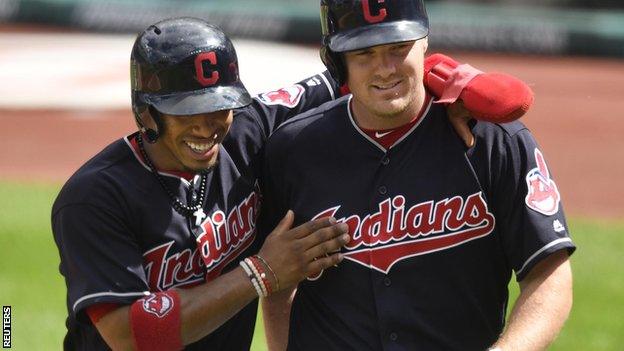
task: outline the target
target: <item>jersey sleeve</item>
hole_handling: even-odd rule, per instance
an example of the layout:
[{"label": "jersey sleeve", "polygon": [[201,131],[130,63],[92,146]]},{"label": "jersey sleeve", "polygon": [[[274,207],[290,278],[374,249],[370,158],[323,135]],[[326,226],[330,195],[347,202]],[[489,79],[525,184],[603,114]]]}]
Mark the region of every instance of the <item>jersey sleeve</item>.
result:
[{"label": "jersey sleeve", "polygon": [[88,306],[98,303],[130,304],[138,298],[147,294],[149,289],[142,264],[143,260],[141,251],[130,232],[121,219],[111,211],[89,204],[71,204],[60,209],[52,216],[52,227],[59,250],[61,261],[60,270],[65,279],[68,292],[68,307],[75,317],[85,318],[82,312]]},{"label": "jersey sleeve", "polygon": [[549,255],[559,250],[566,249],[570,254],[576,249],[569,235],[568,227],[561,203],[561,197],[553,176],[546,163],[543,153],[528,130],[524,128],[513,134],[507,136],[501,146],[500,154],[501,160],[492,163],[500,168],[493,167],[495,188],[492,194],[497,225],[500,229],[502,244],[509,262],[516,274],[517,280],[521,281],[536,264]]},{"label": "jersey sleeve", "polygon": [[235,115],[233,123],[223,143],[235,163],[239,166],[239,170],[249,170],[255,174],[261,173],[261,161],[257,160],[262,156],[262,150],[268,138],[279,125],[288,119],[319,106],[326,102],[333,100],[338,96],[339,90],[336,82],[332,79],[330,74],[326,71],[305,79],[291,86],[260,94],[254,98],[251,104],[247,107],[235,110]]},{"label": "jersey sleeve", "polygon": [[257,115],[264,131],[268,137],[281,123],[290,118],[319,106],[326,102],[333,100],[339,95],[339,90],[336,83],[331,77],[331,75],[326,71],[303,80],[291,86],[281,88],[277,90],[259,94],[253,100],[252,107]]}]

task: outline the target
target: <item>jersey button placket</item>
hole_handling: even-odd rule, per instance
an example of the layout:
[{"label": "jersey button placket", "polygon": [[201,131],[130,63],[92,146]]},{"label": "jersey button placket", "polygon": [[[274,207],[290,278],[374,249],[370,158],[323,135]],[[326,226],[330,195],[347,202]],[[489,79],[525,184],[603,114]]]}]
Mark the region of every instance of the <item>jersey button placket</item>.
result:
[{"label": "jersey button placket", "polygon": [[389,277],[385,277],[383,280],[383,282],[384,286],[389,287],[392,285],[392,282],[390,278]]},{"label": "jersey button placket", "polygon": [[379,194],[384,195],[388,194],[387,193],[387,189],[386,186],[381,185],[378,189]]},{"label": "jersey button placket", "polygon": [[398,334],[395,332],[391,332],[389,335],[389,339],[394,342],[396,342],[398,339]]}]

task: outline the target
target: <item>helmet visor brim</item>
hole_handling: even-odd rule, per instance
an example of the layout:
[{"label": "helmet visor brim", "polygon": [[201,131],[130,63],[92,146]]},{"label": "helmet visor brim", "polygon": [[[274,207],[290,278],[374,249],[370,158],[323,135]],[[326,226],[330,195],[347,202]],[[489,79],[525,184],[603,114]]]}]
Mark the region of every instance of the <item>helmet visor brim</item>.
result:
[{"label": "helmet visor brim", "polygon": [[380,45],[409,41],[422,39],[428,35],[428,24],[425,19],[421,22],[415,21],[400,21],[364,26],[345,31],[332,36],[329,40],[329,46],[332,51],[337,52],[344,52],[357,50]]},{"label": "helmet visor brim", "polygon": [[194,91],[168,94],[164,95],[154,94],[142,94],[142,98],[146,103],[151,105],[157,110],[162,113],[170,115],[192,115],[208,113],[239,108],[249,105],[252,100],[247,90],[241,81],[228,86],[216,86]]}]

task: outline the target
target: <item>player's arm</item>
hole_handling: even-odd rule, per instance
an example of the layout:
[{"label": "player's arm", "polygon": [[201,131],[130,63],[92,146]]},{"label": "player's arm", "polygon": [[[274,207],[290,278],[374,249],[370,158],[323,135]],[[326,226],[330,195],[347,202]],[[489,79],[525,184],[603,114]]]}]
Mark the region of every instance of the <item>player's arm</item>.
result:
[{"label": "player's arm", "polygon": [[280,292],[262,300],[263,319],[267,344],[269,351],[275,351],[286,350],[288,339],[290,316],[292,301],[296,292],[296,288],[291,288]]},{"label": "player's arm", "polygon": [[559,250],[537,264],[519,284],[521,291],[512,311],[506,329],[497,342],[491,348],[505,351],[520,350],[526,351],[539,350],[545,350],[556,337],[562,328],[569,314],[572,304],[572,275],[567,250]]},{"label": "player's arm", "polygon": [[[149,349],[175,349],[196,341],[209,334],[258,296],[258,288],[254,286],[247,272],[240,267],[212,281],[189,289],[175,289],[160,293],[153,294],[157,303],[161,301],[174,306],[160,317],[144,309],[145,298],[140,300],[129,306],[121,307],[103,316],[96,324],[96,328],[110,347],[116,350]],[[278,291],[282,289],[290,289],[311,273],[337,264],[342,258],[341,254],[323,255],[327,252],[334,252],[348,241],[347,229],[344,224],[336,224],[334,220],[327,219],[308,222],[292,229],[294,215],[290,210],[267,239],[258,254],[267,262],[257,269],[264,270],[272,288]]]},{"label": "player's arm", "polygon": [[[470,156],[482,181],[489,190],[492,207],[498,221],[502,250],[516,275],[521,291],[512,311],[506,328],[495,345],[503,350],[544,350],[557,336],[569,314],[572,303],[572,274],[568,257],[577,249],[569,235],[557,185],[535,140],[526,127],[519,124],[499,125],[505,132],[498,141],[488,141],[492,134],[479,140]],[[484,130],[479,128],[489,126],[477,124],[474,129],[480,139]],[[493,154],[487,161],[479,156],[487,149]],[[493,168],[484,172],[486,163]]]},{"label": "player's arm", "polygon": [[258,120],[266,137],[268,137],[280,124],[289,119],[302,113],[315,108],[326,102],[333,100],[340,96],[339,88],[328,72],[326,71],[305,79],[290,86],[280,88],[276,90],[258,94],[253,100],[250,108],[254,110]]}]

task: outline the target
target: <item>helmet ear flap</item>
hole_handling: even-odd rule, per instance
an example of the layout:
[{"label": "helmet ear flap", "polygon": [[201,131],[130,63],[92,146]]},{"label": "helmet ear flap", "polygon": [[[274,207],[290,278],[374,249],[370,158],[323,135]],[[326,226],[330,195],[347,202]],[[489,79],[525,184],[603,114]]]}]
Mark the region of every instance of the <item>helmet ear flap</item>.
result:
[{"label": "helmet ear flap", "polygon": [[[152,144],[156,142],[160,134],[163,130],[164,126],[162,122],[161,115],[153,106],[149,105],[135,105],[133,109],[133,113],[136,121],[139,127],[140,132],[144,135],[147,141]],[[145,109],[147,109],[147,113],[152,119],[155,123],[157,128],[156,130],[151,128],[146,127],[140,115],[145,113]]]},{"label": "helmet ear flap", "polygon": [[347,76],[346,66],[343,58],[341,54],[332,51],[328,46],[325,45],[320,48],[320,57],[322,61],[325,65],[333,78],[337,81],[339,86],[343,86],[346,82]]},{"label": "helmet ear flap", "polygon": [[149,143],[155,143],[161,133],[164,132],[164,125],[162,121],[161,114],[156,108],[151,105],[148,105],[148,112],[150,116],[156,124],[156,130],[149,128],[145,128],[145,135]]}]

